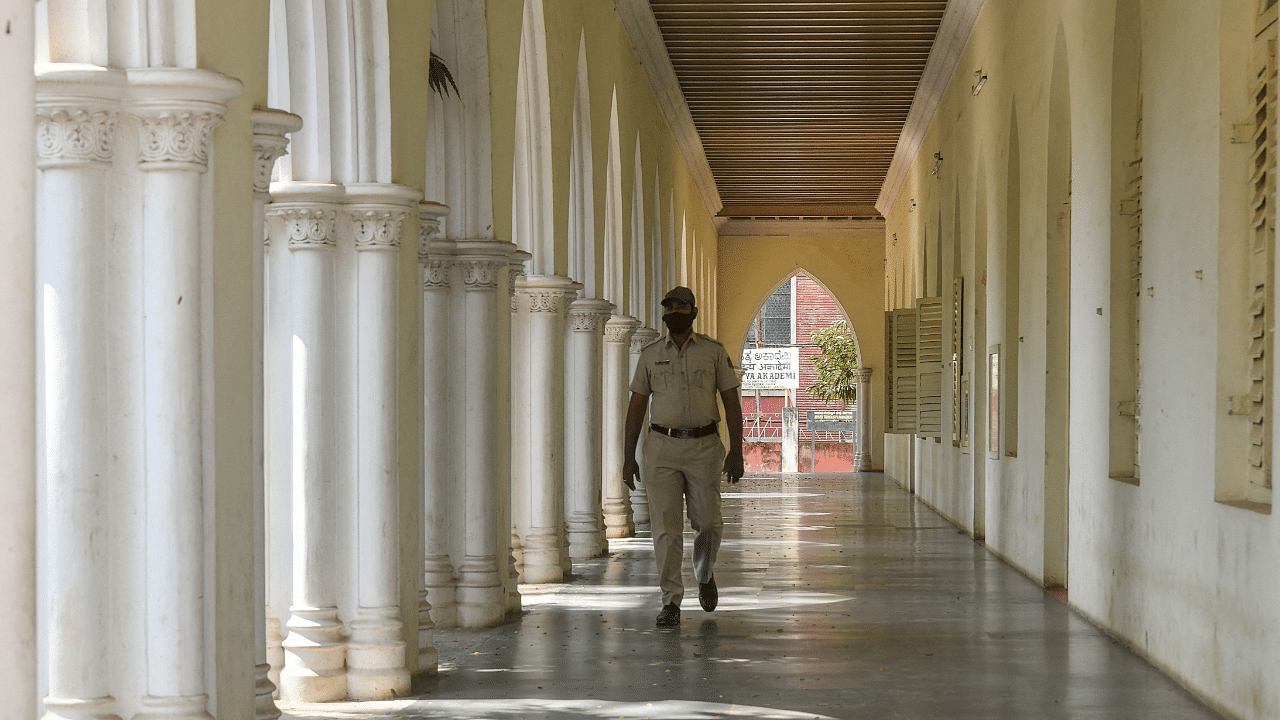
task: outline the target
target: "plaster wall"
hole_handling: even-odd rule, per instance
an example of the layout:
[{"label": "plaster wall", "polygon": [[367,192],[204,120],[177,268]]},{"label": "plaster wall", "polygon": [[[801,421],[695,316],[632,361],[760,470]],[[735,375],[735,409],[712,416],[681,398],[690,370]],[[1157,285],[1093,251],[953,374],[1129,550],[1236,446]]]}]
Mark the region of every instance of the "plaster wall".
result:
[{"label": "plaster wall", "polygon": [[[1238,350],[1240,294],[1247,279],[1243,258],[1247,148],[1231,141],[1233,124],[1250,122],[1247,92],[1255,4],[1250,1],[1142,3],[1135,37],[1116,37],[1117,2],[989,1],[985,6],[913,168],[886,219],[886,307],[912,307],[917,297],[941,295],[948,313],[951,277],[965,275],[966,318],[964,366],[985,375],[987,346],[1018,347],[1018,413],[999,417],[1001,424],[1016,423],[1016,447],[1002,431],[998,453],[972,444],[968,453],[949,442],[949,390],[944,379],[943,441],[889,436],[887,470],[900,482],[913,476],[919,496],[1038,582],[1052,582],[1052,545],[1066,539],[1065,582],[1071,604],[1233,718],[1279,718],[1280,610],[1273,601],[1280,564],[1280,530],[1271,514],[1215,502],[1215,489],[1238,465],[1231,463],[1240,421],[1226,413],[1226,395],[1245,393],[1247,370]],[[1141,477],[1136,481],[1112,480],[1109,463],[1112,295],[1112,58],[1117,46],[1140,43],[1142,112]],[[1045,456],[1052,423],[1065,424],[1068,444],[1065,508],[1055,507]],[[1054,249],[1066,247],[1068,326],[1054,325],[1065,309],[1050,304]],[[1057,411],[1046,379],[1062,341],[1069,340],[1066,406]],[[1050,193],[1069,168],[1069,243],[1054,237],[1063,203]],[[1017,328],[1005,313],[1011,267],[1019,277]],[[987,427],[986,398],[972,403],[971,428]],[[989,78],[977,97],[970,92],[978,69]],[[1066,166],[1055,165],[1055,152],[1070,148]],[[1021,228],[1016,243],[1006,236],[1010,227]],[[1060,511],[1064,524],[1045,523]],[[935,151],[944,158],[935,177]]]},{"label": "plaster wall", "polygon": [[878,470],[885,467],[884,420],[884,317],[881,298],[884,261],[883,232],[877,229],[870,229],[845,237],[720,237],[714,258],[719,306],[717,316],[720,338],[735,359],[740,354],[749,324],[767,297],[785,280],[800,269],[819,281],[836,299],[848,315],[856,336],[863,367],[872,369],[872,467]]}]

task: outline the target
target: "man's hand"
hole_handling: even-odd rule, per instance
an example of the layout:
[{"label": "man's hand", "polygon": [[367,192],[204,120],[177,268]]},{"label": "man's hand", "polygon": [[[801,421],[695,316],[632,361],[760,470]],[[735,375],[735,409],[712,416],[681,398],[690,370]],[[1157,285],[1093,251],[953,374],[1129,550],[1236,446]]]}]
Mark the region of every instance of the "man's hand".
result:
[{"label": "man's hand", "polygon": [[744,474],[744,459],[741,450],[733,450],[727,454],[724,462],[723,471],[728,477],[728,483],[733,484],[739,483]]},{"label": "man's hand", "polygon": [[636,488],[636,483],[640,478],[640,472],[638,462],[633,458],[628,458],[624,463],[622,471],[622,479],[624,484],[633,492]]}]

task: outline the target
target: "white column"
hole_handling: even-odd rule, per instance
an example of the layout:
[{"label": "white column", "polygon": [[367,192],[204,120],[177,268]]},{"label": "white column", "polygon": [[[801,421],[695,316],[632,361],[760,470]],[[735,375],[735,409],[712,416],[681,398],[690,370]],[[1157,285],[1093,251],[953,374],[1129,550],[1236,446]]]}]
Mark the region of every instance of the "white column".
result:
[{"label": "white column", "polygon": [[[252,446],[254,474],[254,582],[255,720],[269,720],[281,715],[273,699],[278,679],[279,665],[273,670],[267,650],[269,622],[278,636],[279,621],[267,607],[267,551],[265,464],[265,397],[266,375],[265,361],[266,295],[267,283],[266,276],[265,207],[269,199],[270,182],[276,159],[285,154],[288,143],[287,134],[301,129],[302,121],[298,116],[279,110],[255,109],[253,115],[255,166],[254,184],[253,267],[254,309],[252,343],[253,383],[252,393],[254,424],[252,430]],[[273,646],[278,647],[279,638],[271,638]]]},{"label": "white column", "polygon": [[422,392],[421,407],[423,490],[422,534],[423,578],[418,607],[419,638],[418,672],[436,673],[439,656],[434,645],[434,628],[443,618],[432,618],[448,609],[450,626],[456,624],[453,573],[447,546],[447,471],[448,449],[447,437],[448,349],[438,330],[448,323],[449,260],[432,256],[432,239],[439,231],[441,219],[450,209],[441,203],[423,202],[419,204],[419,238],[418,255],[422,302],[422,326],[420,337],[422,360]]},{"label": "white column", "polygon": [[0,1],[0,15],[11,23],[12,32],[0,44],[0,75],[6,78],[6,102],[0,106],[0,134],[6,138],[6,151],[0,155],[0,186],[6,189],[0,197],[0,256],[6,259],[0,267],[0,377],[7,378],[0,386],[0,477],[6,478],[6,500],[0,512],[0,577],[7,579],[0,587],[0,616],[10,620],[4,641],[0,642],[0,688],[5,688],[5,700],[0,712],[0,720],[30,720],[37,716],[36,605],[36,326],[35,191],[35,92],[31,61],[34,52],[33,4],[24,0]]},{"label": "white column", "polygon": [[335,557],[339,556],[334,530],[338,515],[337,480],[335,470],[336,399],[333,386],[336,367],[335,287],[336,219],[344,189],[338,185],[315,183],[290,183],[273,186],[274,199],[267,212],[283,221],[292,262],[291,411],[292,568],[293,586],[287,637],[284,641],[285,664],[280,676],[280,696],[293,702],[325,702],[343,699],[347,696],[346,653],[342,624],[338,619]]},{"label": "white column", "polygon": [[630,342],[633,334],[640,323],[636,319],[623,315],[613,315],[606,323],[604,333],[602,436],[601,448],[603,483],[601,500],[604,518],[606,538],[630,537],[635,534],[629,491],[623,483],[621,471],[625,441],[625,423],[629,400],[629,372]]},{"label": "white column", "polygon": [[[630,380],[633,376],[639,360],[640,351],[647,345],[662,336],[659,331],[649,328],[641,327],[634,331],[631,340],[628,377],[626,385],[629,389]],[[650,525],[650,519],[647,493],[643,477],[635,489],[630,491],[630,498],[633,522],[637,526]],[[642,427],[636,451],[637,461],[642,458],[645,440],[648,434]],[[644,428],[648,427],[648,416],[647,411],[644,422]],[[627,393],[628,399],[630,394],[628,389]]]},{"label": "white column", "polygon": [[854,461],[854,472],[860,472],[870,471],[872,467],[872,388],[871,384],[872,370],[868,368],[863,368],[855,371],[856,390],[855,407],[857,426],[857,434]]},{"label": "white column", "polygon": [[128,71],[131,110],[139,119],[143,206],[142,221],[144,376],[145,410],[147,695],[143,699],[142,717],[207,718],[204,663],[204,526],[203,425],[201,220],[205,204],[200,175],[207,169],[213,131],[221,122],[226,102],[242,92],[240,82],[209,71],[162,68]]},{"label": "white column", "polygon": [[523,368],[517,359],[523,351],[524,343],[517,343],[518,305],[516,292],[517,284],[525,275],[525,264],[532,259],[532,254],[521,250],[515,250],[508,255],[508,271],[507,298],[509,305],[507,329],[507,363],[505,369],[508,380],[508,392],[505,401],[506,409],[507,445],[510,450],[506,455],[506,494],[506,516],[499,530],[506,533],[508,553],[508,566],[506,582],[508,615],[521,612],[523,600],[519,591],[521,556],[520,541],[515,529],[515,508],[524,506],[517,502],[518,484],[516,480],[521,471],[512,460],[516,457],[515,446],[522,435],[517,432],[515,425],[522,416],[515,411],[522,388],[516,383]]},{"label": "white column", "polygon": [[466,524],[463,536],[464,555],[458,568],[457,609],[460,627],[487,627],[503,621],[506,611],[503,589],[509,551],[506,543],[499,543],[499,527],[507,484],[498,474],[499,466],[492,441],[499,436],[496,389],[500,370],[497,328],[502,327],[498,313],[508,312],[507,303],[499,302],[498,291],[509,268],[507,256],[515,248],[509,243],[480,240],[459,240],[455,257],[463,285],[462,310],[464,361],[457,375],[461,391],[458,456],[462,462],[460,475],[463,485],[462,509]]},{"label": "white column", "polygon": [[528,461],[530,434],[528,430],[529,407],[528,398],[529,370],[529,307],[528,295],[520,291],[527,279],[522,265],[511,274],[510,319],[510,345],[511,351],[510,374],[510,449],[512,522],[511,527],[511,551],[519,581],[524,582],[524,538],[529,533],[531,469]]},{"label": "white column", "polygon": [[524,327],[520,330],[527,354],[520,359],[525,369],[522,379],[523,417],[515,421],[518,431],[524,435],[519,442],[528,455],[513,458],[513,467],[524,466],[525,474],[518,478],[527,485],[516,493],[528,504],[515,507],[520,516],[517,522],[522,548],[522,581],[528,583],[561,582],[564,578],[564,477],[563,445],[564,319],[567,302],[581,286],[567,278],[555,276],[528,276],[517,285],[518,303],[522,304],[520,319]]},{"label": "white column", "polygon": [[355,700],[391,699],[409,693],[410,679],[401,617],[399,571],[400,554],[398,409],[399,255],[402,223],[411,211],[416,212],[421,193],[414,188],[391,184],[348,184],[346,203],[353,225],[357,258],[357,329],[358,521],[358,610],[349,627],[348,660],[348,695]]},{"label": "white column", "polygon": [[454,520],[460,499],[454,467],[455,433],[453,421],[457,414],[454,399],[455,385],[452,379],[453,350],[451,285],[453,242],[435,240],[430,242],[427,259],[421,261],[423,344],[423,439],[424,443],[423,514],[424,533],[423,548],[423,586],[431,605],[431,619],[437,627],[453,627],[457,625],[456,596],[456,578],[452,552],[455,529],[463,526]]},{"label": "white column", "polygon": [[604,325],[615,306],[604,300],[580,298],[570,301],[568,312],[564,382],[565,392],[565,502],[570,558],[579,560],[597,557],[607,552],[601,503],[602,491],[601,440],[602,391],[602,333]]},{"label": "white column", "polygon": [[46,491],[47,552],[42,567],[49,588],[47,718],[112,718],[109,673],[103,659],[108,657],[107,601],[110,576],[106,554],[108,449],[107,384],[103,382],[101,360],[107,354],[106,271],[110,227],[101,220],[106,214],[107,174],[112,157],[118,105],[126,81],[122,73],[97,68],[43,72],[37,84],[37,166],[42,170],[37,213],[37,273],[43,325],[43,385]]}]

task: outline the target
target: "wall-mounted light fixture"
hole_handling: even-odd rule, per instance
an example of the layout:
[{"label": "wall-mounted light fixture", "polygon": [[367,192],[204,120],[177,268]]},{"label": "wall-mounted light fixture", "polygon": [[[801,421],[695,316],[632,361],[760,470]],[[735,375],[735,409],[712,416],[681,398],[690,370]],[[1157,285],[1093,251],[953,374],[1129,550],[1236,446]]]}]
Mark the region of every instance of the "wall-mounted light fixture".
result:
[{"label": "wall-mounted light fixture", "polygon": [[913,212],[917,209],[917,204],[914,198],[912,198],[907,212]]},{"label": "wall-mounted light fixture", "polygon": [[975,71],[974,76],[976,80],[976,84],[972,86],[971,95],[976,96],[980,93],[988,78],[987,75],[983,74],[981,69]]},{"label": "wall-mounted light fixture", "polygon": [[935,177],[939,177],[940,168],[943,162],[943,158],[940,151],[934,153],[935,164],[932,173]]}]

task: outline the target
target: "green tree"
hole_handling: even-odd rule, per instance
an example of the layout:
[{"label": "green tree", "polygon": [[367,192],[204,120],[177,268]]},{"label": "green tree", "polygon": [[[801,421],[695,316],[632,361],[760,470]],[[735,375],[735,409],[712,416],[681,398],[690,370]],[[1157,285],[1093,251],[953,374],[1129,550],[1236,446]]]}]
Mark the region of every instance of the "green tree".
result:
[{"label": "green tree", "polygon": [[860,367],[856,344],[849,323],[843,320],[815,332],[812,336],[812,342],[820,349],[820,354],[814,358],[814,369],[817,376],[817,382],[805,389],[808,394],[826,401],[838,400],[847,404],[854,401],[856,393],[855,371]]}]

